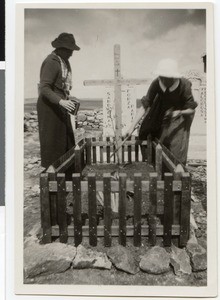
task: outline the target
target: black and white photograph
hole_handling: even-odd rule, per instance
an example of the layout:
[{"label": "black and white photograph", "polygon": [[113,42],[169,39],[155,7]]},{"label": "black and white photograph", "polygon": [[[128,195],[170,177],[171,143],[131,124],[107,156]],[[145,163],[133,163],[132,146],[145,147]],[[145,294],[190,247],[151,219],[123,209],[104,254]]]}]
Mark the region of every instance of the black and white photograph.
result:
[{"label": "black and white photograph", "polygon": [[[18,192],[19,211],[16,241],[21,244],[20,258],[17,275],[17,293],[30,293],[31,289],[37,294],[88,295],[160,296],[193,296],[215,294],[215,236],[210,236],[206,225],[215,226],[215,221],[208,203],[210,193],[215,206],[215,175],[210,176],[214,158],[210,158],[214,150],[210,148],[214,133],[212,126],[214,103],[213,87],[208,81],[214,75],[212,43],[212,6],[206,3],[174,5],[120,4],[109,5],[75,4],[69,5],[17,4],[18,17],[18,53],[22,54],[21,60],[16,56],[17,105],[20,122],[18,126],[22,157],[17,157],[22,168],[17,176],[21,183]],[[208,265],[208,256],[213,242],[213,261]]]}]

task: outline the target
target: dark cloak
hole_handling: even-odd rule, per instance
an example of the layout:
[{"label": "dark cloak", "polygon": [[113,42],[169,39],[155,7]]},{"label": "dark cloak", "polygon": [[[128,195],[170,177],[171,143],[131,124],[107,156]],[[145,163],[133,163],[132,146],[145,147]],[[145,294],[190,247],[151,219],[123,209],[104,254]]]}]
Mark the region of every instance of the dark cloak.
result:
[{"label": "dark cloak", "polygon": [[74,135],[71,124],[70,117],[66,110],[59,105],[59,101],[62,99],[68,99],[63,88],[63,83],[62,72],[59,58],[52,54],[50,54],[44,61],[41,67],[40,76],[39,96],[37,104],[38,119],[41,157],[41,165],[46,168],[48,167],[75,145]]}]

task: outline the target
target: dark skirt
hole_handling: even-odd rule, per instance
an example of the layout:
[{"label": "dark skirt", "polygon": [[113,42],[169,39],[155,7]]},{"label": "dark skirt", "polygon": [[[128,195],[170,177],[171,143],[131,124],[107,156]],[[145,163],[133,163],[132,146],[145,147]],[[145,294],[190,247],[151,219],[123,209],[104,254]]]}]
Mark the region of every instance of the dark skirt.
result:
[{"label": "dark skirt", "polygon": [[55,104],[52,104],[46,100],[43,96],[40,96],[38,100],[37,106],[39,129],[40,148],[41,154],[41,166],[47,168],[64,154],[75,145],[74,134],[72,128],[69,114],[63,109],[59,106]]},{"label": "dark skirt", "polygon": [[187,161],[187,157],[189,142],[190,133],[190,129],[194,116],[195,115],[190,115],[192,116],[182,116],[175,118],[177,119],[172,119],[170,123],[166,123],[162,124],[161,132],[159,137],[158,137],[161,143],[168,148],[181,163],[185,165]]}]

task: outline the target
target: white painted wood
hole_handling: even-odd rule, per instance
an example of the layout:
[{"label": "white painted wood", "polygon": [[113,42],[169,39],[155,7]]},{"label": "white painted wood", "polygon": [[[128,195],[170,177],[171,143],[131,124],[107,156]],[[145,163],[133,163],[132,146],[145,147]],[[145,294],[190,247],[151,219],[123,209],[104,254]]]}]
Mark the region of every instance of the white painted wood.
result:
[{"label": "white painted wood", "polygon": [[[136,99],[134,91],[133,86],[138,85],[149,84],[149,79],[124,79],[121,75],[121,64],[120,45],[116,44],[114,47],[114,79],[94,80],[85,80],[84,83],[85,86],[106,86],[107,89],[106,94],[103,98],[103,136],[115,136],[117,144],[121,144],[122,136],[133,120],[136,113]],[[121,151],[118,155],[119,162],[121,162]],[[122,89],[122,86],[128,87]]]}]

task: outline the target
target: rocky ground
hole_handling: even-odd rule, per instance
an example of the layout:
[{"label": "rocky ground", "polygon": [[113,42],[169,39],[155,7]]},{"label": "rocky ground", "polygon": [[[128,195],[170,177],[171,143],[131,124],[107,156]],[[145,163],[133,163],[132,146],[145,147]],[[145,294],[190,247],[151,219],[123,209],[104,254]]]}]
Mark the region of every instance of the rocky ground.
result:
[{"label": "rocky ground", "polygon": [[[206,260],[206,232],[207,226],[206,222],[207,218],[206,213],[207,206],[206,197],[206,166],[205,161],[190,160],[188,168],[192,176],[192,213],[194,220],[193,224],[195,236],[192,235],[191,240],[186,249],[179,249],[174,246],[165,249],[162,247],[162,240],[158,238],[157,247],[150,248],[145,238],[141,247],[137,248],[133,246],[133,241],[129,238],[126,248],[118,246],[117,239],[113,239],[113,248],[107,248],[103,247],[103,240],[99,238],[97,247],[92,248],[89,246],[88,239],[84,238],[81,246],[75,248],[73,242],[70,237],[67,245],[60,244],[58,241],[52,244],[44,246],[40,245],[38,239],[40,223],[39,180],[39,175],[42,170],[40,163],[38,134],[36,129],[24,132],[24,235],[25,283],[30,284],[87,284],[120,285],[150,285],[173,286],[203,286],[207,283]],[[85,134],[83,131],[78,130],[78,136]],[[86,132],[88,136],[92,132]],[[39,254],[33,257],[33,253]],[[101,133],[97,131],[97,136]]]}]

